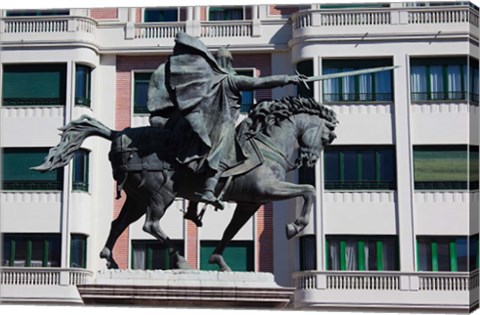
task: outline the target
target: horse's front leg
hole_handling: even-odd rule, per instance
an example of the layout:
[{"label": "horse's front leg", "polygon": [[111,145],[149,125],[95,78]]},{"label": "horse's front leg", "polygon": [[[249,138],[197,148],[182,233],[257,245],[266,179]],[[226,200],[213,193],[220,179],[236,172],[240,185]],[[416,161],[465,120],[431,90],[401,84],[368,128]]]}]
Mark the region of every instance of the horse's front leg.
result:
[{"label": "horse's front leg", "polygon": [[300,185],[282,181],[276,181],[265,185],[264,186],[264,192],[267,198],[269,198],[273,201],[282,200],[298,197],[303,197],[304,202],[301,214],[293,223],[287,224],[286,229],[286,234],[288,239],[293,238],[307,226],[309,222],[311,209],[315,198],[315,188],[310,185]]}]

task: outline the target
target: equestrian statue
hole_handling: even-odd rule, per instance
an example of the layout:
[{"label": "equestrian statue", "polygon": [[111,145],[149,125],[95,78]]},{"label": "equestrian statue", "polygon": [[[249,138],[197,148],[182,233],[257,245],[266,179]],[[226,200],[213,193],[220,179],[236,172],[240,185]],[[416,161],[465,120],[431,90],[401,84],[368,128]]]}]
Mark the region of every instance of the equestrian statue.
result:
[{"label": "equestrian statue", "polygon": [[[151,126],[125,129],[121,131],[112,130],[95,119],[85,115],[60,128],[62,132],[59,144],[50,150],[42,165],[32,168],[38,171],[45,172],[67,165],[87,137],[98,136],[111,141],[109,157],[117,187],[117,198],[124,190],[126,200],[119,215],[112,223],[109,235],[100,256],[107,260],[107,268],[119,268],[112,254],[116,240],[128,226],[146,214],[143,230],[152,235],[167,248],[176,269],[192,269],[160,227],[160,221],[167,209],[177,197],[188,199],[189,205],[184,217],[200,226],[207,203],[221,210],[225,201],[237,203],[234,214],[219,243],[210,257],[209,263],[218,265],[221,271],[232,271],[222,255],[228,243],[262,205],[269,202],[302,196],[304,202],[300,216],[286,227],[287,239],[293,238],[308,225],[315,192],[314,186],[286,182],[286,173],[303,165],[313,168],[322,150],[336,138],[334,130],[338,122],[334,112],[311,98],[287,97],[280,100],[264,100],[252,107],[245,119],[238,124],[241,91],[279,87],[289,84],[299,84],[349,75],[388,70],[394,67],[377,68],[309,78],[303,75],[280,75],[257,78],[237,75],[232,67],[232,55],[224,46],[218,50],[215,58],[200,40],[181,32],[176,36],[173,54],[152,75],[149,86],[148,99]],[[199,214],[196,209],[200,202],[205,205]]]}]

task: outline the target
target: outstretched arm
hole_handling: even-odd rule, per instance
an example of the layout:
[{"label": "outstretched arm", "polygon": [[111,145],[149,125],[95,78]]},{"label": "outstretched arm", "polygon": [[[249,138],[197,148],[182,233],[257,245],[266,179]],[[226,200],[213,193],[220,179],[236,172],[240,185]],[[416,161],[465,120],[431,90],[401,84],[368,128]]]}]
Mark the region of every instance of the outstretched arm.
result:
[{"label": "outstretched arm", "polygon": [[293,76],[285,75],[278,75],[258,78],[238,75],[239,76],[233,76],[231,77],[235,86],[239,90],[247,91],[259,89],[263,89],[279,87],[289,84],[299,84],[307,78],[302,75],[291,75]]}]

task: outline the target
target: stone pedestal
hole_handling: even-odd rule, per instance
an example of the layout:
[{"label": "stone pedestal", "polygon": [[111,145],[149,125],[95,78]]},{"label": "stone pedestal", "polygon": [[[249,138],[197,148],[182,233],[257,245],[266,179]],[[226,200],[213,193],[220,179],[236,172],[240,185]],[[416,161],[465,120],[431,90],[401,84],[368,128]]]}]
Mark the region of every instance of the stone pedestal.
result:
[{"label": "stone pedestal", "polygon": [[294,288],[279,287],[274,281],[273,275],[269,273],[200,271],[196,270],[188,271],[173,270],[165,271],[158,270],[154,271],[117,270],[113,271],[103,271],[98,273],[92,283],[88,284],[76,285],[84,303],[88,305],[138,305],[157,306],[226,308],[230,307],[251,308],[271,308],[279,309],[284,308],[289,304],[294,292]]}]

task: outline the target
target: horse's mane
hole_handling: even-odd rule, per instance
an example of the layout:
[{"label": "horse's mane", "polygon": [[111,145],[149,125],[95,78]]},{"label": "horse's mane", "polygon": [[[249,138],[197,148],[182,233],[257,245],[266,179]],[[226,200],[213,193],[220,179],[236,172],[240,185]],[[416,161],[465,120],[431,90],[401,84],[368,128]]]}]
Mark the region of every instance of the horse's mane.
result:
[{"label": "horse's mane", "polygon": [[333,126],[338,123],[335,112],[317,102],[313,98],[293,97],[289,96],[280,100],[262,101],[252,108],[250,109],[246,123],[249,125],[248,131],[246,132],[248,137],[252,137],[261,132],[269,136],[272,126],[278,126],[281,121],[288,119],[293,115],[301,113],[316,115],[324,119]]}]

